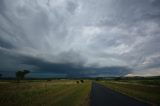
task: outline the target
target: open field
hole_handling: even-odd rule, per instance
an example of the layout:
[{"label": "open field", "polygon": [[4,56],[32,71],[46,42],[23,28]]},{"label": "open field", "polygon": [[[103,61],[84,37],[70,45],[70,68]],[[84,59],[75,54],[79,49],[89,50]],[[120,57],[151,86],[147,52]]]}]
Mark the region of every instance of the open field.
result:
[{"label": "open field", "polygon": [[3,106],[83,106],[88,106],[90,89],[91,89],[91,83],[90,81],[86,81],[83,83],[77,84],[76,81],[72,80],[54,80],[52,81],[25,81],[20,83],[12,82],[1,81],[0,84],[0,105]]},{"label": "open field", "polygon": [[[0,81],[0,105],[5,106],[89,106],[91,101],[93,102],[89,95],[90,95],[91,87],[92,87],[93,90],[93,85],[91,86],[91,81],[87,80],[84,81],[84,83],[80,83],[80,81],[77,85],[77,80],[48,80],[32,80],[22,81],[18,83],[14,80],[2,80],[4,81]],[[135,98],[141,101],[143,101],[147,102],[151,104],[158,105],[160,104],[160,89],[159,80],[135,80],[131,79],[133,80],[105,80],[97,81],[97,82],[102,84],[114,90]],[[101,89],[103,87],[99,86],[99,88],[102,90],[98,90],[97,95],[101,96],[97,98],[99,98],[104,95],[103,91],[105,90],[105,86],[104,89]],[[110,93],[106,94],[108,96],[108,100],[106,97],[104,101],[109,102],[116,100],[114,99],[112,100],[113,95],[109,96]],[[95,95],[96,92],[91,92]],[[118,94],[115,93],[116,98]]]},{"label": "open field", "polygon": [[102,81],[98,82],[114,90],[122,93],[135,98],[139,100],[147,102],[154,105],[159,105],[160,103],[160,88],[159,84],[155,84],[160,82],[157,81],[159,80],[153,81],[155,80],[125,80],[119,81],[110,80],[106,81]]}]

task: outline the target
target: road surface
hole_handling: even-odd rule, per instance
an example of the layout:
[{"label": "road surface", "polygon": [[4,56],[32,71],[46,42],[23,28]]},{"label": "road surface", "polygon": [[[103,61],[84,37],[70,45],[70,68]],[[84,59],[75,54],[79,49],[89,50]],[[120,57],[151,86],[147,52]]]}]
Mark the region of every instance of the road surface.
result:
[{"label": "road surface", "polygon": [[105,87],[102,85],[96,83],[92,83],[91,98],[91,106],[150,106],[149,104],[141,102],[135,99],[130,97],[114,91],[106,87]]}]

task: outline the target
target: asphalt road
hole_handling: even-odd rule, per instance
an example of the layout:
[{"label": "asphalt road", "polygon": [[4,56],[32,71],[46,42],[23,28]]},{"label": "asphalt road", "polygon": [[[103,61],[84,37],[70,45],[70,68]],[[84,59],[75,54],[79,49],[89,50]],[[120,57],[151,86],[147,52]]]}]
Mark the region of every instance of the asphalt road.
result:
[{"label": "asphalt road", "polygon": [[135,99],[130,97],[114,91],[106,87],[105,87],[102,85],[96,83],[92,83],[91,98],[91,106],[150,106],[149,104],[141,102]]}]

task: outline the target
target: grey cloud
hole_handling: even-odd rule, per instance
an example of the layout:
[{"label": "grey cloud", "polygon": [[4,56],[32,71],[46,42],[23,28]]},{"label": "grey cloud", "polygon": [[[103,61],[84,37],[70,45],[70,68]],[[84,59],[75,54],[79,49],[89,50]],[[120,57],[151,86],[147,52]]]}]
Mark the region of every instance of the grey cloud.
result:
[{"label": "grey cloud", "polygon": [[[153,68],[159,66],[159,61],[153,59],[152,63],[144,65],[143,64],[149,57],[153,57],[160,53],[159,43],[160,37],[160,27],[159,18],[160,10],[158,0],[119,0],[103,0],[99,1],[95,0],[77,1],[70,0],[68,1],[50,0],[46,1],[30,0],[26,1],[14,0],[16,1],[8,0],[0,0],[0,38],[1,58],[4,58],[0,62],[4,65],[0,67],[0,70],[15,70],[20,67],[26,67],[37,71],[40,70],[53,70],[57,69],[56,73],[75,75],[84,75],[85,72],[93,76],[105,74],[106,75],[113,72],[116,75],[123,73],[123,75],[130,73],[128,70],[134,71],[135,70],[145,71],[144,67],[147,68]],[[9,51],[12,54],[7,54],[3,50]],[[112,70],[108,73],[105,73],[107,69]],[[118,71],[119,69],[124,70],[124,73],[120,71]],[[9,67],[8,69],[8,63],[11,63]]]},{"label": "grey cloud", "polygon": [[74,3],[73,1],[69,1],[67,4],[67,10],[71,12],[73,15],[74,13],[75,12],[77,7],[78,7],[78,4]]},{"label": "grey cloud", "polygon": [[159,5],[160,7],[160,1],[158,0],[153,0],[152,3],[153,5],[158,7]]},{"label": "grey cloud", "polygon": [[14,46],[1,38],[0,39],[0,47],[7,48],[11,49],[15,47]]},{"label": "grey cloud", "polygon": [[160,56],[156,56],[154,57],[150,57],[147,61],[147,58],[144,62],[144,67],[147,68],[159,68],[160,66]]}]

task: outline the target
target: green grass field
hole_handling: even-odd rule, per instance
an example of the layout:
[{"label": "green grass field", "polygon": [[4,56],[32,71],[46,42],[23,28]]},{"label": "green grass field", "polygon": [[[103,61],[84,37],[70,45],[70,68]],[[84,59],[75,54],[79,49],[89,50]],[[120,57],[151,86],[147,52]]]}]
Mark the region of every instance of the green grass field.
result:
[{"label": "green grass field", "polygon": [[98,82],[114,90],[130,96],[140,100],[143,101],[150,103],[154,105],[159,105],[160,103],[160,88],[158,80],[154,81],[155,80],[150,81],[152,80],[135,80],[115,81],[112,80],[108,81],[102,81]]},{"label": "green grass field", "polygon": [[89,95],[91,87],[91,82],[89,81],[85,81],[84,83],[78,84],[73,80],[55,80],[51,81],[25,81],[20,83],[12,82],[1,81],[0,84],[0,105],[3,106],[88,106],[89,104]]}]

